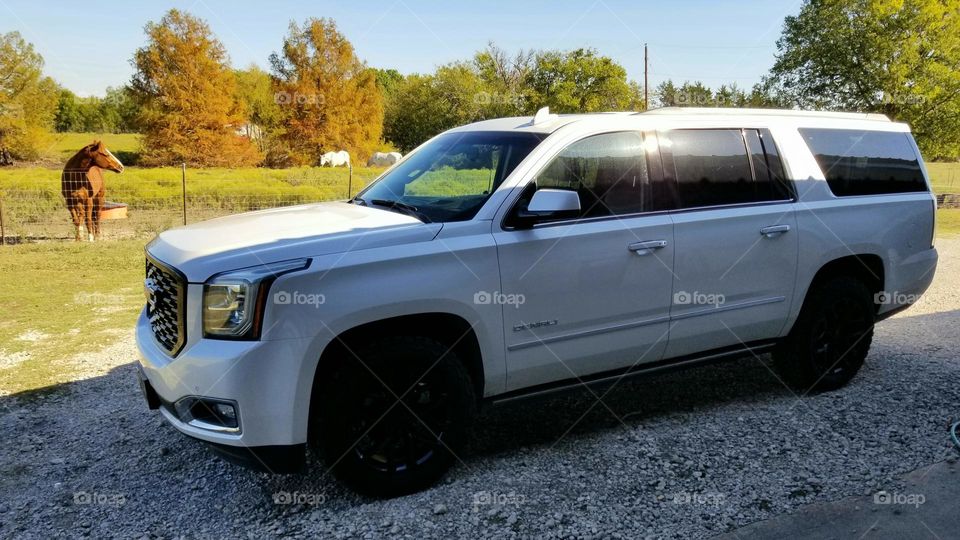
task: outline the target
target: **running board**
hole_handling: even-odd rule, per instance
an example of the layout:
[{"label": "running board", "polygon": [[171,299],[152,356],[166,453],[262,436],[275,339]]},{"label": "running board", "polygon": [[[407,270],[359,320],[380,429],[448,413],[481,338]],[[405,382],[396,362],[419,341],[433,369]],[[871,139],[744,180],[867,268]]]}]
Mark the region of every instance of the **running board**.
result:
[{"label": "running board", "polygon": [[748,344],[722,348],[702,353],[669,359],[647,364],[642,364],[628,368],[602,372],[581,377],[562,380],[512,391],[484,399],[485,405],[497,405],[534,398],[550,396],[554,394],[573,391],[587,387],[593,388],[616,384],[621,380],[645,375],[649,375],[706,365],[718,362],[732,360],[746,356],[763,354],[773,349],[777,344],[777,340],[765,340]]}]

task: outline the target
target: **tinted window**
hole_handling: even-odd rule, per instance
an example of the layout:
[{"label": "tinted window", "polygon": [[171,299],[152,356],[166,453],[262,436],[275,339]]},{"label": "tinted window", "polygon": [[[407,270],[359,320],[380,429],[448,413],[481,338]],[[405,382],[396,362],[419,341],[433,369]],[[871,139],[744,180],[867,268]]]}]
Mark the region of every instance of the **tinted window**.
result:
[{"label": "tinted window", "polygon": [[771,201],[792,199],[791,190],[786,181],[778,154],[769,132],[750,129],[743,130],[754,172],[755,188],[755,201]]},{"label": "tinted window", "polygon": [[565,189],[575,191],[579,194],[581,206],[581,217],[597,217],[627,214],[660,209],[662,197],[658,195],[649,173],[642,135],[635,132],[622,132],[592,136],[574,143],[561,152],[536,178],[536,188]]},{"label": "tinted window", "polygon": [[734,204],[764,200],[758,196],[752,173],[750,160],[741,131],[734,129],[712,130],[674,130],[667,134],[676,172],[681,207],[688,208]]},{"label": "tinted window", "polygon": [[915,151],[907,134],[901,133],[830,129],[815,129],[805,128],[799,130],[815,157],[833,193],[838,196],[845,196],[928,191]]}]

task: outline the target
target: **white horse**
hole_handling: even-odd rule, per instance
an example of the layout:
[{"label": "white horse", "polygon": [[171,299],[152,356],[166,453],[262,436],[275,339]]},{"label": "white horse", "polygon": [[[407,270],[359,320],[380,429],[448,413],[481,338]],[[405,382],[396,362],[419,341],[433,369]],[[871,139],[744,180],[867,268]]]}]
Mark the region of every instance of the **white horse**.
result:
[{"label": "white horse", "polygon": [[346,151],[342,150],[337,152],[328,152],[322,155],[320,161],[320,166],[329,166],[333,167],[344,166],[350,167],[350,154]]},{"label": "white horse", "polygon": [[387,153],[379,152],[374,152],[371,156],[367,163],[367,167],[384,167],[391,166],[400,160],[403,156],[398,152],[391,152]]}]

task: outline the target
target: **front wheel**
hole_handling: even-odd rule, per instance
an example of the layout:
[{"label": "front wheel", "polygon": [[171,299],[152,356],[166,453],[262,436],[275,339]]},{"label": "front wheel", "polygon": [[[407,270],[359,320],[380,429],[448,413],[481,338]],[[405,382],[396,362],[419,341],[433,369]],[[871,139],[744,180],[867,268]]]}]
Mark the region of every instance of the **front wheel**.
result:
[{"label": "front wheel", "polygon": [[839,277],[826,282],[811,290],[791,333],[788,337],[775,351],[774,358],[777,368],[788,382],[804,391],[828,391],[842,387],[852,379],[863,365],[871,344],[874,325],[874,305],[870,290],[862,281],[848,277]]},{"label": "front wheel", "polygon": [[455,353],[439,342],[425,337],[398,336],[379,339],[358,347],[339,363],[327,384],[322,385],[321,408],[316,431],[327,463],[339,479],[354,490],[368,495],[390,497],[414,492],[433,485],[452,465],[465,442],[476,407],[476,397],[468,373]]}]

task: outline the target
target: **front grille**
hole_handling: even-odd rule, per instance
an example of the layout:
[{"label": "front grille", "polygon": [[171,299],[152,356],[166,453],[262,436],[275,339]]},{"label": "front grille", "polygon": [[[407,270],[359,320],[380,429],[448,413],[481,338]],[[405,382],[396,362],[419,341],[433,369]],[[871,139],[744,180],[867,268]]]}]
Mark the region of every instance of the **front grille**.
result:
[{"label": "front grille", "polygon": [[145,293],[147,298],[146,313],[153,333],[156,340],[171,356],[175,356],[181,349],[185,341],[185,327],[184,323],[186,282],[184,278],[175,270],[147,257],[146,266]]}]

